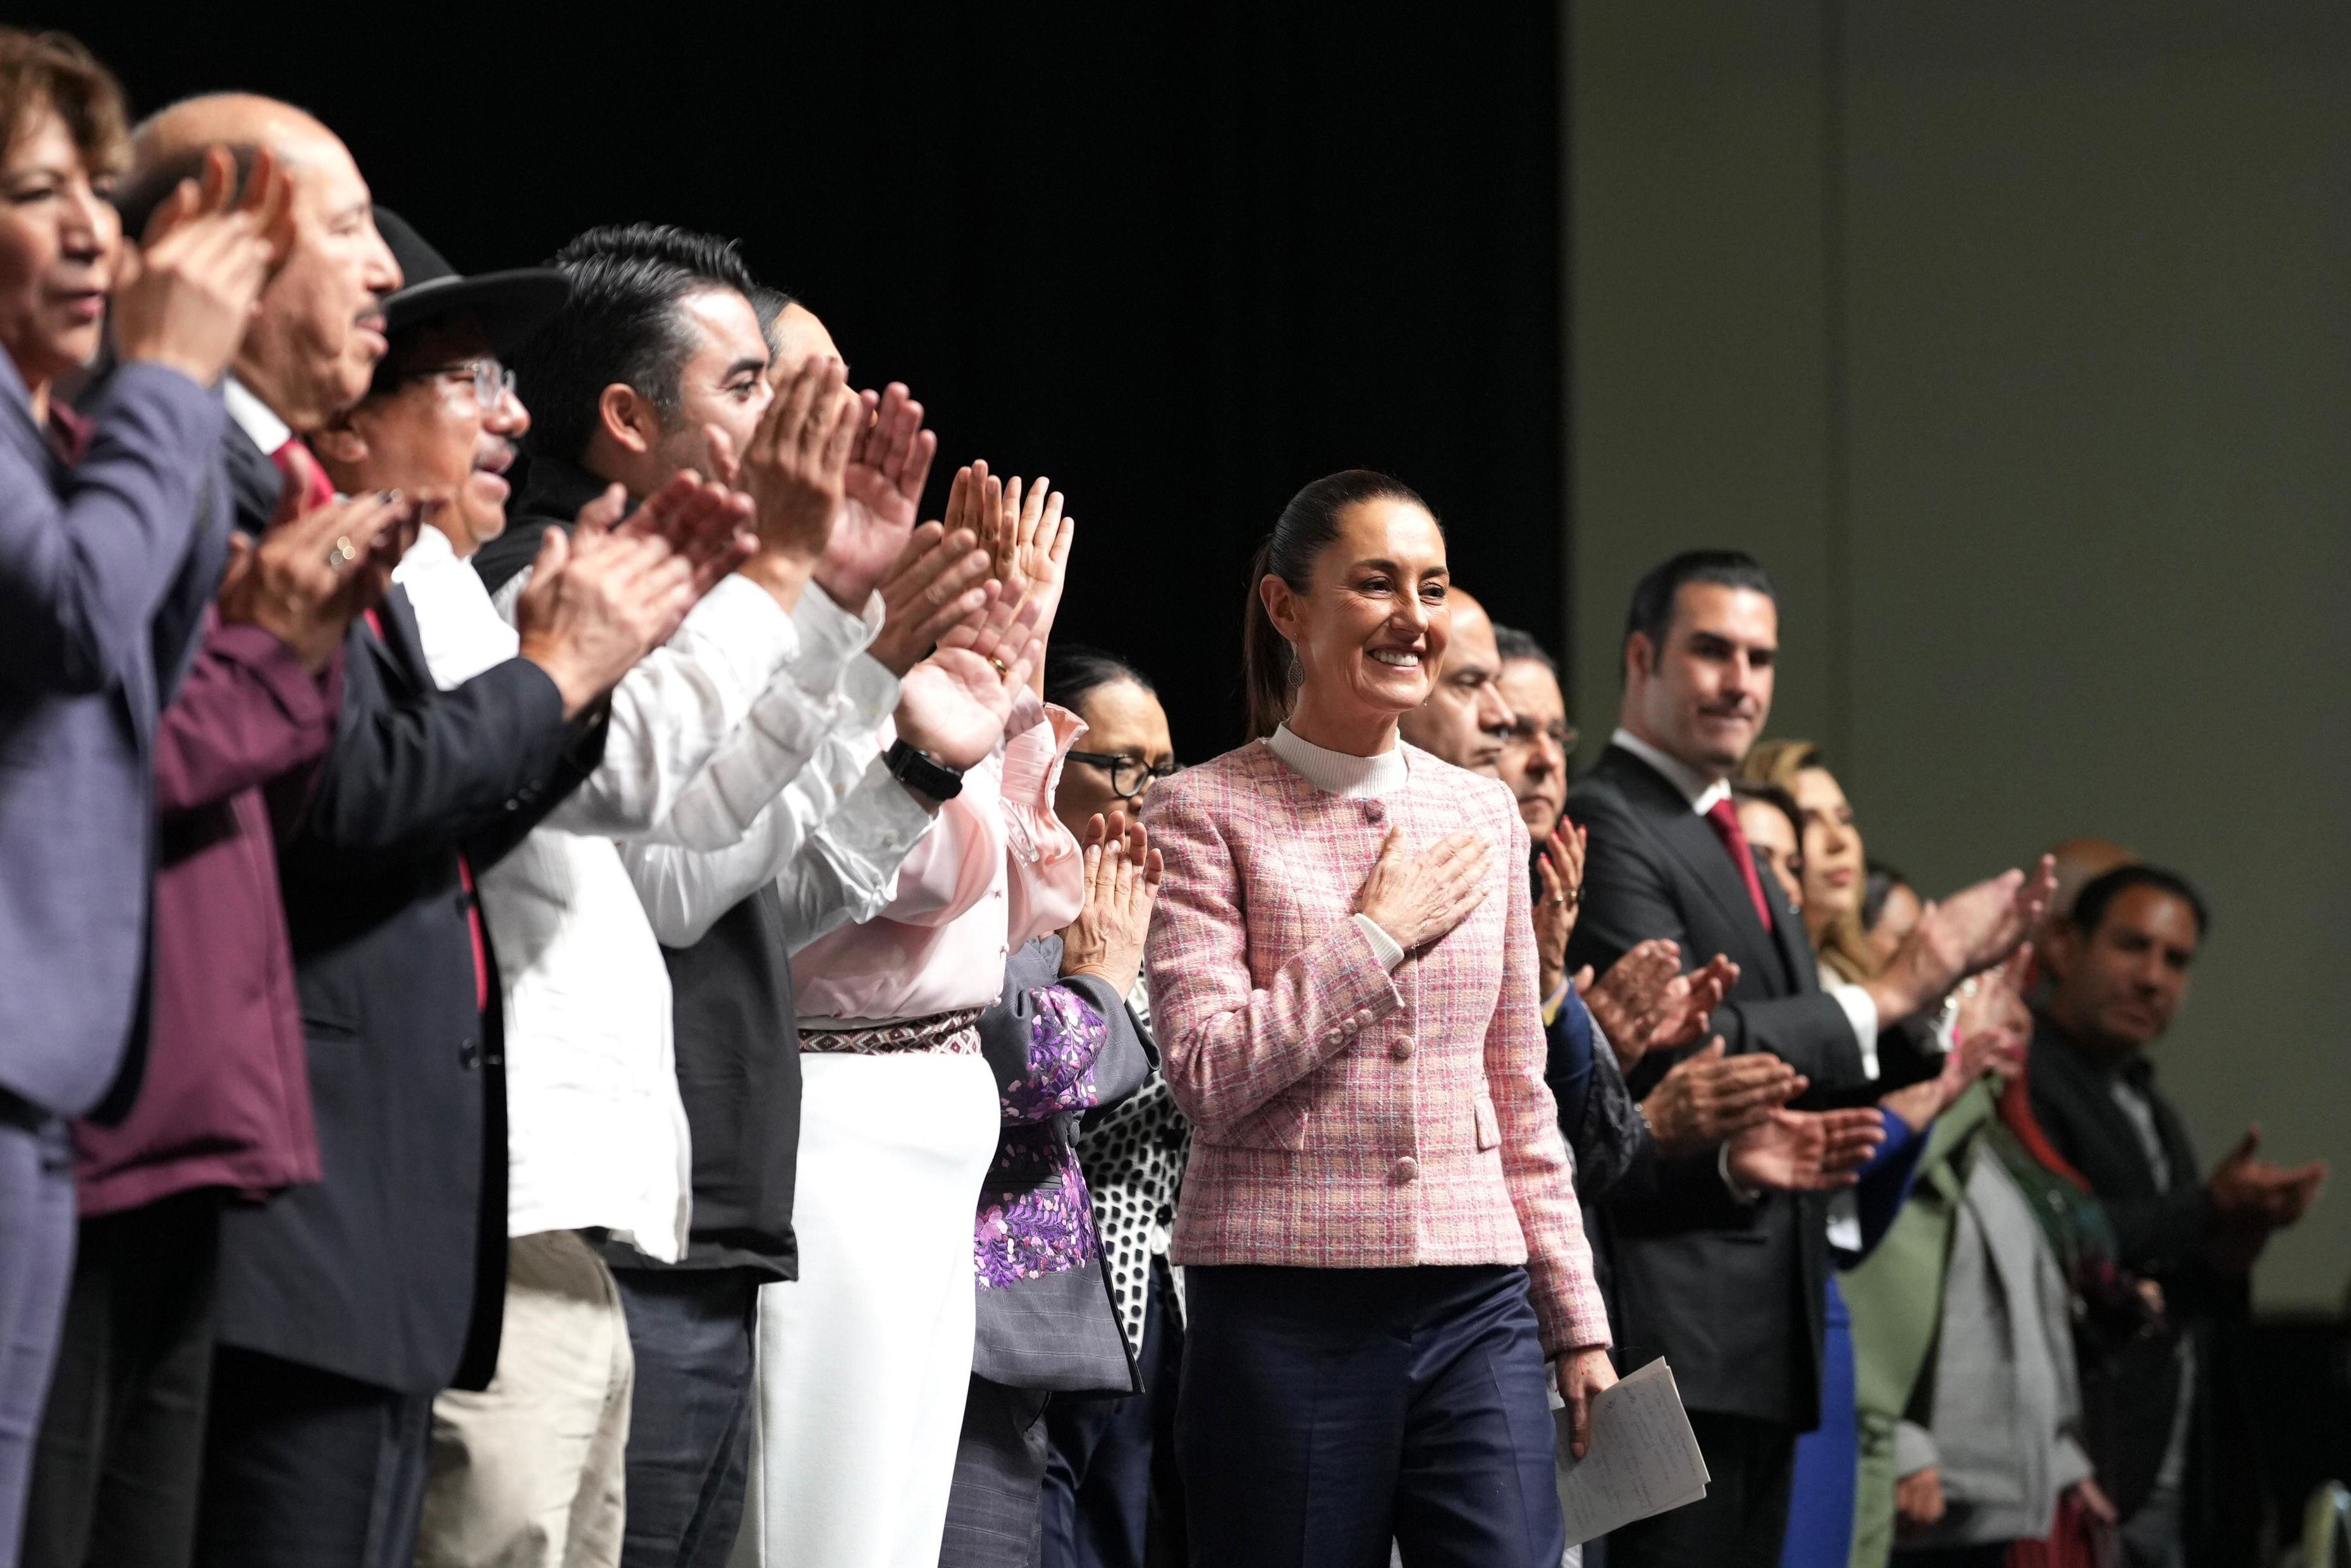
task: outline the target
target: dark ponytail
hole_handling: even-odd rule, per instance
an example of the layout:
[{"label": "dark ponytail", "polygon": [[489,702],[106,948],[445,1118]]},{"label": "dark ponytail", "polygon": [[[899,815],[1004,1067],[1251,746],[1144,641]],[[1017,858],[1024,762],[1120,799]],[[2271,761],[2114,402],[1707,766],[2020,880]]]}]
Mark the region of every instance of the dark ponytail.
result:
[{"label": "dark ponytail", "polygon": [[1243,648],[1249,738],[1270,737],[1287,718],[1299,677],[1294,653],[1266,612],[1259,590],[1267,575],[1280,576],[1294,591],[1306,591],[1316,560],[1334,539],[1343,515],[1352,506],[1375,499],[1389,499],[1428,509],[1420,497],[1402,482],[1372,471],[1353,468],[1311,482],[1291,498],[1253,558],[1247,585]]}]

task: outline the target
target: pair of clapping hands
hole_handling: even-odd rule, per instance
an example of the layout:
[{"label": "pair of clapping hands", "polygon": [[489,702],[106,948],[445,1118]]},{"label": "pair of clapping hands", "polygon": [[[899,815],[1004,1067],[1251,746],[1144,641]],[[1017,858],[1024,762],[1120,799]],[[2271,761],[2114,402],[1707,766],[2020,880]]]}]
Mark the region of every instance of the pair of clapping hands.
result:
[{"label": "pair of clapping hands", "polygon": [[[1807,1086],[1807,1079],[1778,1057],[1761,1053],[1729,1056],[1719,1037],[1675,1065],[1639,1103],[1661,1154],[1672,1158],[1724,1145],[1726,1169],[1734,1181],[1750,1189],[1823,1190],[1850,1184],[1884,1138],[1883,1119],[1874,1108],[1804,1113],[1785,1108]],[[1722,955],[1690,973],[1681,972],[1677,943],[1655,938],[1634,946],[1596,980],[1589,966],[1573,976],[1575,986],[1626,1073],[1649,1051],[1678,1050],[1700,1038],[1740,971]],[[1544,994],[1556,993],[1564,977],[1564,953],[1580,909],[1586,835],[1583,828],[1562,821],[1543,844],[1536,864],[1542,894],[1533,911]]]},{"label": "pair of clapping hands", "polygon": [[936,451],[936,435],[924,427],[924,410],[901,382],[876,393],[850,392],[839,361],[815,358],[779,377],[777,392],[738,465],[716,431],[710,433],[712,471],[741,484],[751,503],[756,552],[742,569],[789,608],[810,580],[853,614],[880,594],[883,624],[868,652],[903,683],[893,722],[901,740],[958,770],[975,766],[994,750],[1019,688],[1040,684],[1043,650],[1061,599],[1074,525],[1048,480],[1006,482],[977,461],[955,476],[945,519],[916,525],[917,509]]},{"label": "pair of clapping hands", "polygon": [[[741,527],[750,515],[747,499],[726,486],[681,474],[631,512],[618,485],[583,509],[571,534],[550,528],[516,607],[520,654],[544,669],[560,694],[567,718],[595,703],[653,648],[666,641],[695,601],[753,554],[756,546]],[[273,524],[257,541],[235,536],[216,602],[224,622],[256,624],[280,637],[313,672],[324,667],[354,620],[382,599],[395,568],[434,507],[448,503],[445,496],[392,490],[341,498],[306,511],[299,503],[307,486],[291,482]]]}]

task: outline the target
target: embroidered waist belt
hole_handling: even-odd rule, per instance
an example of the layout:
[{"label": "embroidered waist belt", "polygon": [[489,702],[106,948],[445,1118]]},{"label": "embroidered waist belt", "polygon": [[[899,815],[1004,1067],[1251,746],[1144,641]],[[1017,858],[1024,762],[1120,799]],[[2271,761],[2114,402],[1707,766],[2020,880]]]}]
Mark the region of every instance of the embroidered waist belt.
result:
[{"label": "embroidered waist belt", "polygon": [[976,1024],[982,1009],[968,1009],[876,1025],[841,1030],[804,1029],[799,1033],[800,1050],[810,1053],[978,1055],[981,1049]]}]

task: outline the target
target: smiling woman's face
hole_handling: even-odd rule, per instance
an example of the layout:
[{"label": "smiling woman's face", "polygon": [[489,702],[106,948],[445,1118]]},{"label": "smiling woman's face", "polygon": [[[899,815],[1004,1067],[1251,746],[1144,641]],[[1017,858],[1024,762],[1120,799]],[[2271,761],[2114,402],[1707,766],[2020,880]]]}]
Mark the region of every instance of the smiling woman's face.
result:
[{"label": "smiling woman's face", "polygon": [[1865,889],[1865,852],[1850,804],[1834,776],[1823,768],[1806,768],[1797,773],[1792,790],[1804,819],[1803,903],[1808,923],[1817,929],[1846,913],[1858,911]]},{"label": "smiling woman's face", "polygon": [[120,218],[104,193],[111,185],[112,170],[92,170],[62,116],[45,100],[28,105],[0,158],[0,340],[28,386],[37,388],[91,360],[99,344],[106,298],[115,280],[120,251]]},{"label": "smiling woman's face", "polygon": [[1448,641],[1447,572],[1444,537],[1430,514],[1418,504],[1379,497],[1347,507],[1329,545],[1319,554],[1303,593],[1273,576],[1262,583],[1269,615],[1295,653],[1301,673],[1297,714],[1322,713],[1348,726],[1392,721],[1426,700]]}]

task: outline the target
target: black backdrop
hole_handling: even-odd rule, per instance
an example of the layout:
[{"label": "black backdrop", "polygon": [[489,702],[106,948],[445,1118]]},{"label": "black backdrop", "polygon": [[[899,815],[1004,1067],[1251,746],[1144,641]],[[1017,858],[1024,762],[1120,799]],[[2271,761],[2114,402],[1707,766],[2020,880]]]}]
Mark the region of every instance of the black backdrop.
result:
[{"label": "black backdrop", "polygon": [[1555,5],[1400,8],[1290,0],[1103,7],[1086,16],[981,5],[929,15],[853,0],[726,16],[705,5],[546,8],[543,32],[475,12],[310,6],[290,26],[273,8],[120,6],[44,18],[75,31],[121,73],[139,113],[193,90],[248,87],[308,106],[345,136],[375,190],[465,270],[530,263],[591,223],[656,218],[740,236],[755,271],[800,294],[830,325],[861,385],[904,379],[926,403],[944,446],[925,515],[941,504],[948,465],[980,455],[1008,473],[1049,473],[1068,493],[1080,528],[1062,633],[1128,654],[1162,684],[1182,754],[1197,760],[1238,739],[1238,628],[1246,556],[1299,484],[1343,465],[1383,467],[1419,487],[1448,524],[1456,576],[1509,620],[1557,644],[1562,589],[1559,47]]}]

